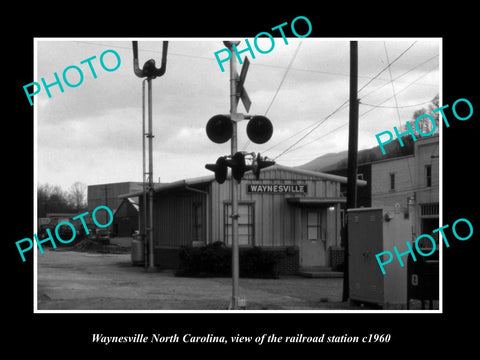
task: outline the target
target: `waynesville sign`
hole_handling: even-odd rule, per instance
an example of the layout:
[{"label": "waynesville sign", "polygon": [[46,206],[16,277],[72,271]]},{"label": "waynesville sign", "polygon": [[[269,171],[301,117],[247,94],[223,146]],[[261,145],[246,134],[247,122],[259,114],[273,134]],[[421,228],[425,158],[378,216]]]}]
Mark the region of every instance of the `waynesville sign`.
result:
[{"label": "waynesville sign", "polygon": [[263,185],[257,184],[247,184],[247,192],[250,193],[307,193],[307,185],[291,184],[273,184]]}]

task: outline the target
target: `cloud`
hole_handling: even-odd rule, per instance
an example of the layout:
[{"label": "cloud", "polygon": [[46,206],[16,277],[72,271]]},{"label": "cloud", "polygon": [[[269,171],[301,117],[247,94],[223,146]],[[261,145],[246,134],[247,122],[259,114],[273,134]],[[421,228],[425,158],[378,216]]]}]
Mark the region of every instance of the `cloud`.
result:
[{"label": "cloud", "polygon": [[[142,177],[142,80],[133,74],[131,41],[107,40],[102,41],[38,40],[37,52],[37,82],[43,77],[50,82],[55,71],[60,77],[66,66],[77,65],[84,71],[84,80],[80,86],[73,88],[65,86],[62,94],[57,86],[51,88],[52,97],[48,98],[44,91],[35,97],[38,114],[38,180],[67,186],[78,180],[88,184],[121,181],[140,181]],[[281,38],[275,38],[275,48],[268,54],[258,54],[251,59],[245,86],[252,101],[251,114],[267,114],[274,126],[273,138],[263,145],[249,143],[245,130],[247,121],[238,124],[238,147],[273,157],[284,151],[308,131],[299,131],[320,123],[349,97],[349,43],[347,39],[289,39],[286,46]],[[230,84],[228,71],[221,72],[213,54],[224,46],[221,40],[198,41],[175,39],[170,40],[166,74],[152,81],[154,176],[166,181],[208,174],[203,165],[231,152],[230,143],[214,144],[205,134],[205,124],[213,115],[230,112]],[[438,93],[439,79],[438,62],[438,40],[420,40],[391,67],[393,78],[410,71],[394,82],[399,107],[414,104],[433,98]],[[345,150],[348,134],[348,105],[330,118],[292,149],[303,146],[278,158],[289,165],[299,165],[328,152]],[[372,110],[360,118],[359,148],[371,143],[375,133],[399,126],[396,108],[373,108],[360,104],[360,114]],[[378,41],[359,41],[359,85],[363,86],[387,64],[383,39]],[[360,93],[361,102],[376,105],[393,95],[389,72],[387,70]],[[117,51],[121,59],[121,66],[113,72],[104,71],[95,61],[98,77],[93,79],[87,64],[80,65],[81,61],[93,56],[99,57],[107,48]],[[158,61],[161,55],[161,41],[139,42],[141,64],[152,57]],[[413,43],[414,39],[386,40],[388,54],[391,62]],[[400,108],[400,121],[407,122],[416,108]],[[287,69],[298,48],[298,53],[287,73]],[[396,106],[392,98],[384,106]],[[241,102],[237,110],[246,113]]]}]

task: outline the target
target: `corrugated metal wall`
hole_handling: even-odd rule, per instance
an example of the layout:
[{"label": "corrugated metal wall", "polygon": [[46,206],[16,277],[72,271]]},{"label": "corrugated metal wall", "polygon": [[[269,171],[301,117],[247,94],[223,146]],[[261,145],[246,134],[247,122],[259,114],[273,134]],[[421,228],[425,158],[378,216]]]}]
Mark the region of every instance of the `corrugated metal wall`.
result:
[{"label": "corrugated metal wall", "polygon": [[[261,175],[261,180],[256,180],[252,174],[246,174],[239,187],[239,202],[253,202],[255,207],[255,246],[288,246],[297,245],[296,240],[301,236],[300,225],[300,209],[289,205],[286,200],[287,197],[340,197],[340,183],[333,181],[321,179],[280,169],[264,170]],[[224,228],[223,209],[225,202],[230,202],[230,182],[228,181],[221,185],[215,182],[211,183],[211,202],[210,206],[212,213],[211,220],[211,241],[224,241]],[[263,185],[274,184],[280,185],[287,184],[294,184],[307,185],[307,194],[281,193],[247,193],[247,184],[259,184]],[[328,226],[336,226],[336,216],[329,217]],[[329,228],[327,232],[336,238],[335,228]]]},{"label": "corrugated metal wall", "polygon": [[[156,194],[154,204],[154,240],[155,246],[168,247],[176,247],[184,245],[191,245],[194,237],[194,204],[201,203],[205,207],[206,195],[204,194],[187,190],[181,190],[172,192]],[[202,223],[205,224],[205,218]],[[203,231],[205,232],[205,226]]]}]

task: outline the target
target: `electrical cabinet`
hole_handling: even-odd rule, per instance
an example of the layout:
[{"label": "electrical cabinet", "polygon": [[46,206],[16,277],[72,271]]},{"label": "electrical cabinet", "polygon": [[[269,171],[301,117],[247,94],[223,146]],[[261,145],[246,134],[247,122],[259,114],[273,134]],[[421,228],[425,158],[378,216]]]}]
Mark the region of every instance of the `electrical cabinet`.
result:
[{"label": "electrical cabinet", "polygon": [[[401,266],[392,248],[396,245],[400,253],[408,249],[406,243],[412,240],[412,225],[407,215],[397,209],[379,208],[358,208],[347,210],[349,255],[349,284],[350,300],[355,301],[376,304],[384,308],[406,308],[407,302],[407,268]],[[386,275],[382,273],[375,255],[384,251],[391,251],[394,257],[392,262],[385,266]],[[407,265],[407,254],[401,258]]]}]

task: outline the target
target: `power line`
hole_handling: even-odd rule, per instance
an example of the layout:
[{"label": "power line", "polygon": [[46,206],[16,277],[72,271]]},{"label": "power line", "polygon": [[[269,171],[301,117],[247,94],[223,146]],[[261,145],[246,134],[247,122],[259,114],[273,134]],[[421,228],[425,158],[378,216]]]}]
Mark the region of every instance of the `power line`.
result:
[{"label": "power line", "polygon": [[[264,114],[264,116],[266,116],[271,107],[275,100],[280,90],[281,86],[282,86],[291,67],[299,51],[300,47],[302,44],[302,42],[300,42],[295,51],[279,84],[271,101]],[[250,144],[250,140],[247,140],[247,141],[243,148],[245,150],[248,146]]]},{"label": "power line", "polygon": [[[286,153],[301,141],[304,139],[322,124],[332,116],[344,106],[344,105],[350,101],[348,99],[332,113],[322,120],[312,129],[293,144],[286,149],[274,158],[274,160],[278,159],[281,156]],[[388,69],[397,61],[408,51],[415,45],[417,41],[415,41],[411,44],[390,63],[388,61],[388,65],[379,72],[364,85],[357,91],[357,94],[365,88],[379,76]]]},{"label": "power line", "polygon": [[[421,66],[429,62],[434,59],[439,57],[439,55],[435,55],[420,63],[394,78],[393,81],[397,81],[398,79],[402,77]],[[377,91],[388,85],[392,80],[391,80],[386,83],[373,90],[362,96],[362,98],[364,98]],[[433,85],[436,86],[438,85]]]},{"label": "power line", "polygon": [[293,144],[286,149],[274,158],[274,160],[278,159],[281,156],[286,153],[293,147],[298,144],[298,143],[304,139],[316,129],[331,117],[340,110],[341,110],[343,106],[349,102],[348,98],[347,100],[338,107],[335,110],[322,120],[316,125],[308,132]]},{"label": "power line", "polygon": [[[394,99],[395,104],[395,108],[397,115],[399,125],[401,125],[401,118],[399,110],[398,102],[396,94],[395,87],[391,70],[391,67],[389,67],[389,74],[391,81],[392,88]],[[413,187],[415,185],[413,181],[410,166],[408,160],[407,163],[409,174],[410,180]],[[388,53],[386,42],[384,40],[384,48],[387,61],[388,62],[389,62],[389,58]]]},{"label": "power line", "polygon": [[[306,72],[310,72],[328,75],[337,76],[347,77],[350,75],[346,73],[332,72],[323,70],[305,69],[291,67],[290,70],[293,71]],[[73,41],[79,43],[96,46],[121,49],[131,50],[131,47],[108,44],[78,40]],[[211,57],[197,55],[185,54],[173,52],[169,50],[169,55],[191,58],[213,61],[216,62],[217,60],[213,56]],[[251,66],[256,67],[256,66],[274,68],[285,70],[289,68],[281,65],[263,64],[259,62],[254,62],[256,63],[251,63]],[[141,49],[140,51],[144,52],[148,52],[161,53],[161,50],[149,49]],[[364,75],[359,75],[359,78],[372,79],[372,77]],[[427,86],[436,86],[433,84],[421,84]],[[388,80],[380,79],[376,79],[381,81],[390,82]]]},{"label": "power line", "polygon": [[306,146],[317,141],[326,136],[348,125],[348,122],[347,122],[324,134],[310,141],[295,148],[289,151],[289,153],[290,153]]},{"label": "power line", "polygon": [[[348,122],[347,122],[324,134],[304,144],[290,150],[289,153],[290,153],[306,146],[321,139],[322,138],[348,125]],[[397,95],[404,91],[411,86],[437,68],[435,67],[420,76],[408,85],[396,92]],[[378,104],[376,105],[372,105],[373,107],[362,114],[360,114],[360,118],[377,108],[381,108],[381,106],[380,105],[384,103],[393,98],[393,95],[388,98],[382,101]],[[370,104],[365,104],[361,102],[360,104],[363,105],[368,105]],[[314,125],[309,126],[310,127]],[[301,130],[302,131],[306,129]]]},{"label": "power line", "polygon": [[[132,48],[131,47],[115,45],[99,43],[94,42],[82,41],[76,41],[74,42],[85,44],[99,46],[112,48],[123,49],[132,50]],[[176,53],[169,50],[168,55],[171,55],[184,57],[193,58],[216,61],[216,59],[214,58],[203,56],[187,54]],[[148,49],[143,48],[141,51],[144,52],[162,53],[162,50]]]},{"label": "power line", "polygon": [[415,41],[408,47],[399,55],[390,63],[376,75],[363,86],[358,90],[358,94],[359,93],[372,82],[381,74],[388,69],[397,61],[409,50],[415,45],[417,41]]},{"label": "power line", "polygon": [[[298,135],[302,132],[312,127],[312,129],[298,140],[277,156],[275,159],[289,152],[294,151],[314,142],[323,137],[345,126],[345,124],[305,144],[293,149],[292,148],[308,136],[322,124],[342,108],[349,101],[347,100],[329,115],[319,122],[308,126],[276,144],[265,151],[270,150],[290,139]],[[349,76],[345,74],[322,71],[292,68],[291,66],[297,55],[302,42],[300,42],[290,62],[287,67],[283,77],[265,113],[266,116],[273,103],[290,70],[299,71],[304,71],[328,74],[342,76]],[[376,79],[386,81],[377,78],[388,69],[418,42],[414,41],[390,63],[358,90],[358,93],[364,89]],[[90,45],[125,49],[130,50],[130,47],[93,42],[83,41],[76,41],[76,42]],[[208,57],[169,52],[170,55],[180,56],[215,61],[215,59]],[[409,72],[438,56],[439,55],[435,55],[395,78],[388,81],[391,83],[405,75]],[[377,108],[383,108],[379,105],[391,99],[391,97],[377,105],[360,103],[373,108],[361,115],[362,116]],[[282,66],[270,65],[257,63],[254,65],[286,69]],[[387,83],[370,92],[365,95],[365,97],[389,84]],[[142,50],[158,53],[161,53],[161,50],[147,49]],[[415,83],[418,79],[403,88],[399,93]],[[400,106],[400,108],[418,106],[416,105]],[[247,141],[243,148],[248,147],[250,141]],[[366,76],[358,76],[361,77],[370,78]],[[390,108],[385,106],[384,108]]]},{"label": "power line", "polygon": [[[403,88],[399,91],[397,91],[397,95],[409,88],[411,86],[412,86],[418,81],[426,76],[433,71],[437,69],[437,67],[434,67],[420,76],[415,80],[408,85]],[[384,103],[393,98],[393,95],[380,102],[377,106],[377,107],[373,107],[366,111],[362,114],[359,116],[363,116],[370,112],[374,110],[380,105]]]},{"label": "power line", "polygon": [[278,87],[269,105],[266,110],[264,115],[266,116],[276,98],[280,89],[283,84],[290,69],[299,51],[300,47],[302,44],[302,42],[301,41],[295,51],[294,55],[292,57],[291,61],[290,61],[286,70]]},{"label": "power line", "polygon": [[394,109],[406,108],[415,107],[431,103],[431,99],[430,101],[426,101],[421,103],[407,105],[401,106],[385,106],[370,104],[362,102],[360,102],[360,104],[377,108]]},{"label": "power line", "polygon": [[304,131],[314,126],[315,126],[316,123],[313,123],[302,129],[298,131],[292,135],[285,139],[281,141],[280,141],[266,150],[264,151],[267,152],[272,149],[276,147],[286,141],[298,135]]}]

